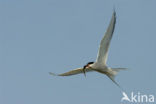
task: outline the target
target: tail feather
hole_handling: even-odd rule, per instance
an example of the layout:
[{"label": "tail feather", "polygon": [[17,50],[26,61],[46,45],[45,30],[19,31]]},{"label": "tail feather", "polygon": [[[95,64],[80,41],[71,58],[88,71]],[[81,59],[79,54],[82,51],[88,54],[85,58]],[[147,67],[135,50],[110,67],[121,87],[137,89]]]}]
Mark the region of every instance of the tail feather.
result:
[{"label": "tail feather", "polygon": [[106,75],[119,87],[120,88],[121,88],[119,84],[115,81],[114,76],[110,76]]},{"label": "tail feather", "polygon": [[127,68],[111,68],[110,73],[114,78],[118,73],[120,70],[127,70]]},{"label": "tail feather", "polygon": [[128,68],[111,68],[107,74],[107,75],[117,86],[121,88],[119,84],[115,81],[115,77],[120,70],[126,70]]},{"label": "tail feather", "polygon": [[127,70],[127,68],[110,68],[114,71],[120,72],[118,71],[122,70]]}]

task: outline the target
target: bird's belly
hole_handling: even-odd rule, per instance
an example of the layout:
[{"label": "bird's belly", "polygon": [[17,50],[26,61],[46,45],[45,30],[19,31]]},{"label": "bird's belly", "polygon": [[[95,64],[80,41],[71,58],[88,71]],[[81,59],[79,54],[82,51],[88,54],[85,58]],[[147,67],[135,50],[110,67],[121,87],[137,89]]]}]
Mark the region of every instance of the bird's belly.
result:
[{"label": "bird's belly", "polygon": [[92,68],[96,70],[106,71],[108,68],[108,67],[104,65],[100,65],[96,63],[90,66],[92,67]]},{"label": "bird's belly", "polygon": [[100,68],[94,69],[97,71],[107,72],[108,70],[108,68],[106,67],[102,67],[104,68]]},{"label": "bird's belly", "polygon": [[92,69],[98,72],[103,73],[104,73],[104,74],[108,72],[108,70],[109,70],[107,66],[95,66],[93,67],[92,68]]},{"label": "bird's belly", "polygon": [[106,67],[102,67],[104,68],[93,69],[96,71],[103,74],[108,75],[109,73],[109,69]]}]

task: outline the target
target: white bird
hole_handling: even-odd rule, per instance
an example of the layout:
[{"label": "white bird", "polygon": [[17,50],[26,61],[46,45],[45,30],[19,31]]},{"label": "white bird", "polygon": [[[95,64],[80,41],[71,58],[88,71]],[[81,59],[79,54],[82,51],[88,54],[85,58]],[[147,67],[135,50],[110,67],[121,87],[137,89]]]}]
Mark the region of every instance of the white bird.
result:
[{"label": "white bird", "polygon": [[103,74],[107,75],[118,87],[120,85],[117,83],[116,82],[114,79],[117,73],[121,70],[125,70],[127,68],[113,68],[107,67],[106,63],[108,55],[108,51],[110,44],[113,34],[115,28],[116,20],[116,14],[115,10],[114,10],[110,23],[104,36],[101,41],[98,53],[97,58],[95,62],[90,62],[86,64],[83,68],[78,68],[65,73],[59,74],[58,75],[50,72],[49,74],[53,75],[62,76],[68,76],[77,74],[84,73],[85,76],[85,71],[88,72],[92,71],[96,71]]}]

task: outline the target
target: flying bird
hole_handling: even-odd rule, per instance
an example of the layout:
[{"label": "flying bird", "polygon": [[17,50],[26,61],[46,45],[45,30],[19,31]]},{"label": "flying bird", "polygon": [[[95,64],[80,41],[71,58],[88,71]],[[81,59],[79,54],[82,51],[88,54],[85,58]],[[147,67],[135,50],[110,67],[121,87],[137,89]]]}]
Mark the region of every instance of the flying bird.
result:
[{"label": "flying bird", "polygon": [[106,32],[105,33],[105,34],[101,41],[98,53],[97,58],[95,62],[88,62],[84,67],[75,69],[65,73],[59,74],[55,74],[51,72],[48,73],[52,75],[63,76],[69,76],[78,74],[83,73],[86,77],[86,74],[84,73],[94,71],[107,75],[116,85],[120,87],[118,83],[114,79],[117,74],[120,70],[124,70],[127,68],[112,68],[107,66],[106,61],[107,63],[108,52],[110,44],[113,34],[115,28],[116,20],[116,13],[114,9],[111,20]]}]

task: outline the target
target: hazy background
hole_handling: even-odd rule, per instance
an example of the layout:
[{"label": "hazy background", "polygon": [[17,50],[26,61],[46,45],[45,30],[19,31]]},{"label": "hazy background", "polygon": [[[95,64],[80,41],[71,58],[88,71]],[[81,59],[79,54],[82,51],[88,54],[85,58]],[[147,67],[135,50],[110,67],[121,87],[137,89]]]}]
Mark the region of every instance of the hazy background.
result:
[{"label": "hazy background", "polygon": [[87,73],[86,79],[83,74],[69,77],[58,77],[50,76],[48,72],[62,73],[76,68],[81,67],[90,61],[95,61],[100,41],[104,34],[110,21],[112,14],[114,4],[117,14],[117,22],[109,53],[108,61],[108,65],[112,67],[125,67],[130,69],[127,71],[123,71],[116,76],[116,81],[124,88],[127,94],[130,94],[132,90],[136,93],[156,95],[156,48],[156,0],[32,0],[1,0],[0,3],[0,103],[3,104],[96,104],[119,104],[121,99],[122,95],[118,87],[114,84],[104,75],[95,72],[91,73]]}]

